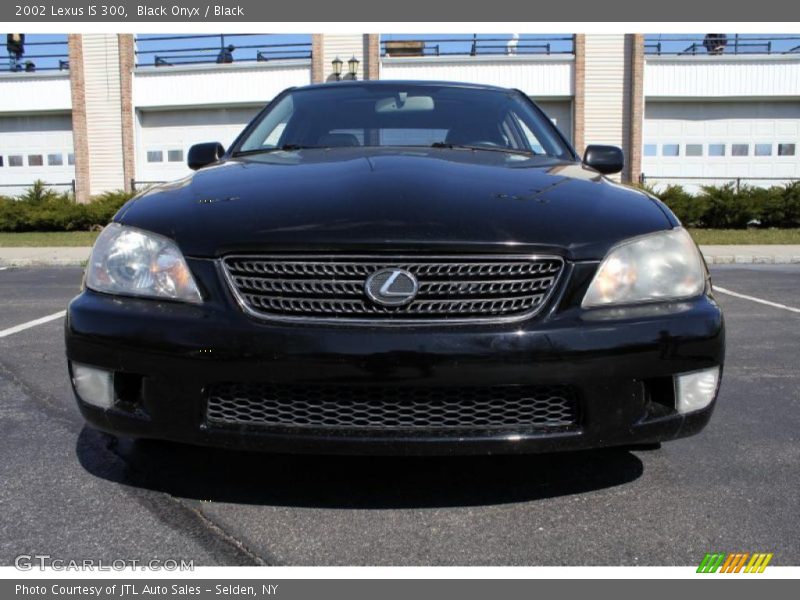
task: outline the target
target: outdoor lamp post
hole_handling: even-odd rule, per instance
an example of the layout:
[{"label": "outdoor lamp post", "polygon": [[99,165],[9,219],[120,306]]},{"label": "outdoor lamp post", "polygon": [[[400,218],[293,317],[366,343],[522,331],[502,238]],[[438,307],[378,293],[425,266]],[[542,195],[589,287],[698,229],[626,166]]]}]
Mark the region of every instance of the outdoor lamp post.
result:
[{"label": "outdoor lamp post", "polygon": [[341,78],[341,74],[343,65],[343,61],[337,56],[332,62],[333,71],[336,81],[339,81]]},{"label": "outdoor lamp post", "polygon": [[354,55],[348,62],[349,73],[351,80],[357,80],[357,71],[359,63],[358,58],[357,60]]}]

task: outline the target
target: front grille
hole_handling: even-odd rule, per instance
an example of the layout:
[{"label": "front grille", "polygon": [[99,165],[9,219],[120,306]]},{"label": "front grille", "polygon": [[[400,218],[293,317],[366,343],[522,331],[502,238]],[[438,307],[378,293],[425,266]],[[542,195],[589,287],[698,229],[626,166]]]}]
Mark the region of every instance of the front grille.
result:
[{"label": "front grille", "polygon": [[331,428],[347,430],[382,429],[399,430],[430,429],[445,430],[504,429],[545,430],[570,428],[577,424],[577,401],[572,387],[564,385],[509,386],[444,388],[336,386],[316,385],[299,386],[262,383],[228,383],[212,385],[207,392],[207,419],[211,424],[248,425],[278,428]]},{"label": "front grille", "polygon": [[[229,284],[246,311],[258,317],[295,320],[376,321],[409,322],[499,320],[529,317],[541,310],[552,292],[563,268],[563,260],[558,257],[493,256],[473,257],[375,257],[295,256],[230,256],[221,261]],[[413,275],[418,281],[417,297],[403,306],[382,306],[368,297],[364,286],[370,275],[384,269],[401,269]]]}]

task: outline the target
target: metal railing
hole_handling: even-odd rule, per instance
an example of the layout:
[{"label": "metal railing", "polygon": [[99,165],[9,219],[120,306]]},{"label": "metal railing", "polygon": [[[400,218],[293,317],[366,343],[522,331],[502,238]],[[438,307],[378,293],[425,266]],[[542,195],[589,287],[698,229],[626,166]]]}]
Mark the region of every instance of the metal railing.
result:
[{"label": "metal railing", "polygon": [[381,57],[414,57],[485,56],[549,55],[567,55],[574,54],[574,35],[522,35],[517,37],[510,35],[487,35],[471,34],[470,36],[450,37],[424,36],[391,36],[381,40]]},{"label": "metal railing", "polygon": [[[76,190],[76,180],[74,179],[69,182],[56,182],[58,183],[40,182],[47,188],[68,188],[74,197]],[[0,184],[0,196],[3,196],[2,189],[12,189],[17,188],[23,191],[27,190],[33,187],[39,180],[28,183],[8,183]]]},{"label": "metal railing", "polygon": [[800,35],[768,35],[732,34],[709,34],[689,36],[655,35],[646,35],[644,47],[646,55],[699,56],[711,55],[715,56],[726,55],[791,54],[800,52]]},{"label": "metal railing", "polygon": [[32,35],[28,34],[24,46],[25,52],[16,62],[12,70],[12,60],[3,49],[4,60],[0,61],[0,73],[14,72],[18,73],[65,71],[69,69],[68,43],[65,36],[61,39],[50,41],[41,39],[44,35]]},{"label": "metal railing", "polygon": [[[135,52],[137,67],[151,66],[164,67],[183,65],[264,62],[310,59],[312,54],[310,36],[292,36],[272,34],[206,34],[202,35],[137,36]],[[297,40],[285,41],[289,38],[300,38]],[[273,41],[279,38],[284,41]]]},{"label": "metal railing", "polygon": [[[663,183],[667,185],[671,184],[700,186],[707,185],[722,185],[733,184],[736,191],[739,192],[743,186],[751,182],[771,184],[789,183],[796,181],[800,181],[799,177],[766,177],[746,176],[730,177],[722,176],[718,177],[708,176],[667,176],[649,175],[641,173],[639,179],[639,183],[643,184],[652,184]],[[756,185],[756,187],[765,187]]]},{"label": "metal railing", "polygon": [[131,177],[130,183],[132,192],[137,192],[159,184],[165,183],[167,181],[155,181],[137,180]]}]

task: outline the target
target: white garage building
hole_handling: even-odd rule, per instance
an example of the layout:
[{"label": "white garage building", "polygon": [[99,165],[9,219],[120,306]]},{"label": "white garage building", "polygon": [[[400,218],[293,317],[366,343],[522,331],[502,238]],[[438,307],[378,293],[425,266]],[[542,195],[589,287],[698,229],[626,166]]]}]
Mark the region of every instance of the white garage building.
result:
[{"label": "white garage building", "polygon": [[75,178],[73,133],[71,111],[71,94],[69,73],[51,73],[16,75],[5,75],[0,81],[0,195],[17,195],[37,179],[53,184],[62,189],[72,189],[72,183]]},{"label": "white garage building", "polygon": [[218,141],[227,147],[258,110],[260,106],[232,106],[224,108],[199,108],[151,110],[138,110],[136,123],[137,127],[136,178],[140,183],[157,182],[179,178],[187,174],[186,155],[189,147],[194,144],[209,141]]},{"label": "white garage building", "polygon": [[225,65],[205,64],[174,67],[144,67],[136,70],[133,83],[133,104],[135,108],[136,142],[136,180],[145,182],[170,180],[187,174],[186,155],[190,146],[198,142],[218,141],[227,147],[250,120],[264,105],[286,87],[307,85],[310,81],[311,60],[289,60],[274,63],[258,62]]},{"label": "white garage building", "polygon": [[645,105],[643,129],[642,170],[645,179],[655,183],[680,183],[692,188],[704,184],[718,184],[737,180],[752,185],[770,185],[800,178],[800,53],[768,55],[652,57],[647,60],[645,72]]},{"label": "white garage building", "polygon": [[643,180],[657,187],[675,182],[692,189],[707,183],[739,182],[754,185],[770,185],[800,178],[800,52],[776,51],[769,46],[761,53],[710,55],[647,54],[644,35],[562,35],[544,52],[541,36],[523,37],[515,48],[487,44],[465,51],[428,53],[432,45],[420,42],[414,51],[397,52],[376,34],[314,35],[295,43],[300,50],[285,52],[283,44],[264,44],[233,64],[218,64],[206,55],[201,61],[178,61],[174,43],[160,54],[141,50],[145,41],[129,35],[87,34],[69,36],[69,70],[28,73],[0,73],[0,194],[15,195],[36,180],[74,189],[79,202],[106,190],[138,187],[185,176],[187,149],[196,142],[218,141],[227,146],[260,108],[284,88],[333,79],[333,59],[358,60],[357,78],[448,80],[484,83],[518,88],[535,100],[581,151],[589,143],[607,143],[622,146],[628,158],[623,180]]}]

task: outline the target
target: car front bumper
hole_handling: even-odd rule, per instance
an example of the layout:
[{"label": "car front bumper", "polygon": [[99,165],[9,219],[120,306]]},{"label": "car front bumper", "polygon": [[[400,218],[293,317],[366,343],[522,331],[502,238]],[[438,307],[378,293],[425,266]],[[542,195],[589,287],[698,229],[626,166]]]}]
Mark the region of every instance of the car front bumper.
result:
[{"label": "car front bumper", "polygon": [[[281,452],[415,454],[523,453],[660,442],[695,434],[708,424],[716,399],[703,409],[682,415],[676,410],[672,382],[675,375],[724,365],[724,326],[722,312],[709,294],[690,301],[621,309],[583,310],[564,301],[541,317],[522,322],[480,326],[358,327],[283,324],[255,320],[239,310],[223,285],[209,291],[212,299],[201,306],[110,296],[86,290],[70,303],[66,321],[66,343],[69,362],[113,371],[123,384],[119,401],[106,410],[85,402],[76,394],[81,412],[93,427],[119,435],[163,439],[202,445]],[[274,427],[211,423],[206,415],[207,389],[215,384],[241,382],[317,386],[348,386],[408,388],[442,388],[484,386],[567,385],[574,389],[579,407],[577,423],[572,428],[552,429],[521,427],[453,429],[363,429],[347,427]],[[215,280],[210,270],[206,281]]]}]

